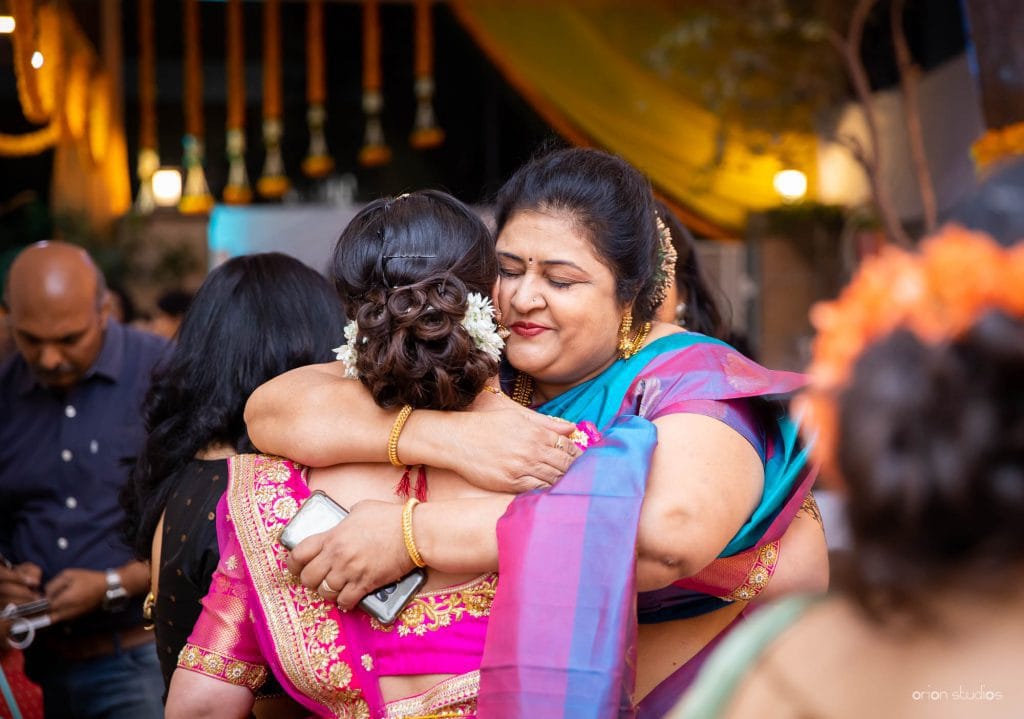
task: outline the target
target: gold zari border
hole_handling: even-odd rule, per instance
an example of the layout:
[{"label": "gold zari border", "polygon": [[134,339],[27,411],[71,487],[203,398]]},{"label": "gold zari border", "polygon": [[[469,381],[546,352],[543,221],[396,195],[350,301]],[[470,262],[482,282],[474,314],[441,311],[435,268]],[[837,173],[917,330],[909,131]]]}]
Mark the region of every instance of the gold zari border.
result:
[{"label": "gold zari border", "polygon": [[178,666],[235,685],[247,687],[254,692],[265,682],[268,670],[265,666],[253,664],[243,661],[187,643],[179,653]]},{"label": "gold zari border", "polygon": [[351,663],[342,658],[350,654],[340,641],[339,621],[330,615],[337,608],[304,587],[287,570],[285,560],[287,551],[279,542],[280,532],[299,506],[287,486],[291,471],[285,459],[260,455],[241,455],[232,458],[227,501],[240,545],[247,559],[249,571],[276,647],[282,669],[299,692],[328,708],[339,719],[369,719],[369,708],[361,689],[350,686],[353,676]]},{"label": "gold zari border", "polygon": [[756,556],[754,563],[747,576],[745,582],[727,596],[726,599],[746,601],[755,598],[767,585],[773,574],[779,557],[780,540],[776,540],[762,546]]},{"label": "gold zari border", "polygon": [[479,689],[479,671],[474,671],[456,676],[440,682],[425,692],[416,696],[394,701],[387,704],[387,719],[416,719],[420,717],[468,717],[475,716]]}]

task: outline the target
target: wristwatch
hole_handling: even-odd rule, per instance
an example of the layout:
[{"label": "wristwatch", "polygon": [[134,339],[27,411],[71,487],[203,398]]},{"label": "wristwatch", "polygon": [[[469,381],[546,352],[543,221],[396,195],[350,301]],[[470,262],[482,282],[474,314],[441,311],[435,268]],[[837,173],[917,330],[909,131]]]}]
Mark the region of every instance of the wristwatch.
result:
[{"label": "wristwatch", "polygon": [[120,576],[117,570],[113,569],[107,569],[105,574],[107,587],[102,604],[103,609],[110,612],[115,612],[123,610],[126,606],[129,598],[127,592],[122,585]]}]

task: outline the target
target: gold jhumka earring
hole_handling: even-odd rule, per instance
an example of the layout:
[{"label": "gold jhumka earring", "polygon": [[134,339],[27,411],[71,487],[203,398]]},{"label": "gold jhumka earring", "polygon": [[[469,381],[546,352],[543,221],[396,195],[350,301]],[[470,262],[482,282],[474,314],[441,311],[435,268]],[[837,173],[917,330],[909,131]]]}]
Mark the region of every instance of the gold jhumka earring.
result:
[{"label": "gold jhumka earring", "polygon": [[506,340],[510,337],[511,333],[510,329],[502,323],[502,314],[500,308],[495,307],[495,321],[497,328],[497,334],[502,340]]},{"label": "gold jhumka earring", "polygon": [[651,329],[651,322],[646,322],[634,336],[630,338],[630,332],[632,328],[632,309],[626,311],[620,323],[618,349],[622,359],[627,360],[636,354],[642,347]]}]

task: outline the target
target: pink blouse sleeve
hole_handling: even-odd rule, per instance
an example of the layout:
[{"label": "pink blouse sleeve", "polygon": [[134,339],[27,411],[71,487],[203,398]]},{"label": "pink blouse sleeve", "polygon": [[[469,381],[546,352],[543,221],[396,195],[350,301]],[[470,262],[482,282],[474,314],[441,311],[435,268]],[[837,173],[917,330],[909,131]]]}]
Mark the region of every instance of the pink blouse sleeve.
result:
[{"label": "pink blouse sleeve", "polygon": [[202,601],[203,609],[188,641],[179,655],[178,666],[233,684],[247,687],[254,691],[263,684],[267,676],[267,666],[258,644],[250,602],[257,601],[250,593],[254,591],[246,576],[244,557],[228,512],[226,500],[222,497],[217,509],[218,536],[220,547],[220,561],[213,575],[209,592]]}]

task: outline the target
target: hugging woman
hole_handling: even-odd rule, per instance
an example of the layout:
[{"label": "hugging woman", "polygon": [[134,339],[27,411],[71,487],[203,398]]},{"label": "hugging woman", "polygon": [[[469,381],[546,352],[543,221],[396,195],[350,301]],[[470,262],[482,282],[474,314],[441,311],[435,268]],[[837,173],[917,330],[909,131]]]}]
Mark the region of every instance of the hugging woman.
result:
[{"label": "hugging woman", "polygon": [[[497,308],[509,330],[502,386],[507,395],[478,397],[471,412],[413,411],[402,432],[395,409],[383,413],[358,382],[347,380],[343,363],[294,370],[257,391],[246,410],[256,445],[312,466],[359,460],[388,461],[389,444],[402,463],[446,466],[470,480],[508,490],[486,470],[502,463],[517,400],[544,414],[596,425],[602,435],[551,489],[523,494],[507,508],[433,496],[416,507],[410,533],[419,558],[429,567],[500,572],[482,656],[477,704],[479,716],[523,717],[659,715],[686,686],[709,649],[740,619],[750,600],[765,592],[824,587],[828,570],[820,528],[813,519],[798,517],[813,478],[792,424],[778,400],[803,386],[801,375],[766,370],[718,340],[652,320],[673,272],[648,182],[626,162],[601,152],[574,148],[539,158],[518,171],[502,190],[497,201]],[[349,609],[367,592],[404,574],[415,564],[402,532],[402,507],[394,502],[364,501],[337,528],[306,540],[292,552],[288,565],[304,584]]]}]

